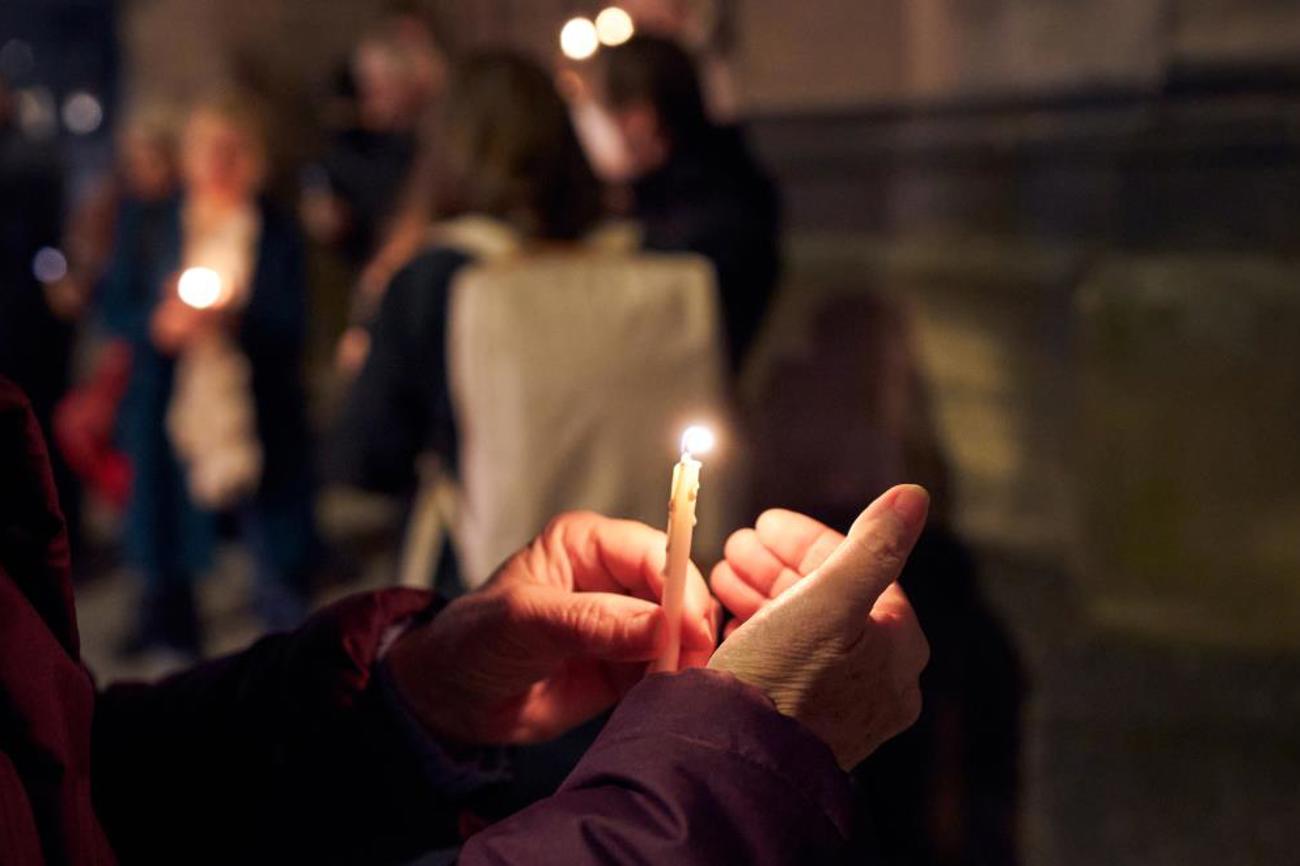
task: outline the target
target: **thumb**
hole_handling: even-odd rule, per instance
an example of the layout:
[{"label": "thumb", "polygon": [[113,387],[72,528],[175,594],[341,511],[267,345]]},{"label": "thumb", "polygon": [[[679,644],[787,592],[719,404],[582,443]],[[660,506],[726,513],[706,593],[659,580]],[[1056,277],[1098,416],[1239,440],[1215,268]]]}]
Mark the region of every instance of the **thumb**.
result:
[{"label": "thumb", "polygon": [[863,624],[880,595],[900,576],[902,569],[924,526],[929,504],[929,495],[922,487],[910,484],[893,487],[868,506],[854,523],[844,543],[804,582],[809,600],[823,601],[835,620],[856,626]]},{"label": "thumb", "polygon": [[660,606],[646,600],[620,594],[599,592],[570,592],[551,587],[538,586],[528,593],[530,597],[521,607],[521,627],[535,629],[549,648],[567,657],[585,657],[609,661],[632,662],[651,660],[658,656],[664,635]]}]

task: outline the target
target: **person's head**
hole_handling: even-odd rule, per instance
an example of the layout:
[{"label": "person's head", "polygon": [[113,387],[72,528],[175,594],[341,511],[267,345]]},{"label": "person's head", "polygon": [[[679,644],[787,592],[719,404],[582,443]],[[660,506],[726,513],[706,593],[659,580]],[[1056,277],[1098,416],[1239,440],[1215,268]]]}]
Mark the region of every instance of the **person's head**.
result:
[{"label": "person's head", "polygon": [[189,195],[225,203],[249,200],[261,190],[267,171],[266,134],[261,114],[252,98],[227,91],[198,102],[190,112],[181,138],[180,157],[181,173]]},{"label": "person's head", "polygon": [[677,148],[688,147],[710,127],[697,73],[690,55],[675,43],[662,37],[637,35],[627,42],[606,52],[604,86],[605,102],[623,138],[626,153],[635,174],[643,174],[661,166]]},{"label": "person's head", "polygon": [[176,158],[176,124],[174,115],[163,106],[151,105],[135,109],[128,117],[118,134],[119,161],[121,177],[130,195],[143,200],[154,200],[163,198],[170,194],[175,184],[177,171]]},{"label": "person's head", "polygon": [[585,233],[601,215],[601,191],[576,137],[566,108],[547,73],[534,63],[515,54],[497,52],[479,55],[464,62],[454,71],[446,100],[439,147],[442,159],[435,210],[445,216],[476,212],[502,219],[527,236],[546,239],[574,239]]},{"label": "person's head", "polygon": [[431,33],[421,20],[411,15],[394,15],[384,20],[363,37],[354,51],[351,64],[351,75],[356,88],[359,120],[365,128],[383,131],[407,129],[412,127],[427,103],[443,86],[445,75],[445,61]]}]

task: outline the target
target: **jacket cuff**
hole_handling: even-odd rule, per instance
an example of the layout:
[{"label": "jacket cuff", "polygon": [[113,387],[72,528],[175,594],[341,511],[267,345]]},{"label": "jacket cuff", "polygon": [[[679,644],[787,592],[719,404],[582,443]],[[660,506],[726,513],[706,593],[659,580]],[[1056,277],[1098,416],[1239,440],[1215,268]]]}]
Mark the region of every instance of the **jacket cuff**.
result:
[{"label": "jacket cuff", "polygon": [[849,776],[841,770],[828,746],[798,721],[777,711],[771,700],[756,688],[725,672],[701,668],[670,674],[655,674],[640,682],[624,698],[583,761],[597,759],[602,753],[623,748],[629,741],[672,738],[691,742],[691,746],[724,752],[760,768],[826,817],[841,837],[848,840],[853,822],[853,794]]},{"label": "jacket cuff", "polygon": [[505,749],[500,747],[470,747],[458,750],[454,755],[433,737],[417,719],[402,696],[387,666],[382,662],[375,667],[374,682],[382,705],[398,729],[414,760],[432,789],[445,799],[456,802],[508,780],[511,776]]},{"label": "jacket cuff", "polygon": [[285,668],[296,670],[304,679],[304,692],[314,693],[316,700],[339,707],[347,707],[369,687],[375,667],[387,646],[386,638],[390,636],[395,625],[425,621],[432,618],[442,606],[432,594],[422,590],[395,588],[351,596],[325,608],[313,616],[297,631],[287,636]]}]

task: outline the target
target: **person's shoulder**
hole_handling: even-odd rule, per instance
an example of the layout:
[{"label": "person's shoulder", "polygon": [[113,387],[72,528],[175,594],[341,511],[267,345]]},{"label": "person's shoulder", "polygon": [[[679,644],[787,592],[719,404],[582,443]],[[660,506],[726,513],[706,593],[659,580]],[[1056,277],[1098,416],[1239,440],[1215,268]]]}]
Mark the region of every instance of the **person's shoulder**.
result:
[{"label": "person's shoulder", "polygon": [[452,282],[457,272],[473,259],[464,252],[453,248],[437,246],[421,250],[396,272],[390,281],[385,292],[384,306],[390,316],[399,316],[408,320],[406,324],[421,332],[428,320],[440,320],[446,308]]},{"label": "person's shoulder", "polygon": [[431,245],[417,252],[397,273],[393,281],[416,286],[427,286],[433,283],[446,282],[459,269],[472,261],[472,257],[468,252],[451,246]]},{"label": "person's shoulder", "polygon": [[387,323],[384,327],[395,328],[422,341],[432,331],[440,331],[447,312],[453,279],[460,268],[472,260],[467,254],[455,249],[443,247],[431,247],[418,252],[391,278],[385,290],[379,319]]}]

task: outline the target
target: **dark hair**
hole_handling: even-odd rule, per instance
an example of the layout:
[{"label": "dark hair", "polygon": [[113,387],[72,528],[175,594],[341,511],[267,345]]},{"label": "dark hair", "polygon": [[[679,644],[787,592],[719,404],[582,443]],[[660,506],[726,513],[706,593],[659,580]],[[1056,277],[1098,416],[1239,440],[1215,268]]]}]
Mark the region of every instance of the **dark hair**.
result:
[{"label": "dark hair", "polygon": [[686,51],[673,41],[661,37],[637,35],[624,44],[608,50],[605,71],[605,92],[607,103],[616,110],[638,103],[648,103],[655,109],[669,139],[676,143],[688,141],[708,129],[709,124],[694,63]]},{"label": "dark hair", "polygon": [[444,217],[468,213],[484,213],[505,221],[527,236],[550,239],[574,239],[585,233],[601,216],[601,190],[576,137],[567,109],[548,75],[534,63],[514,53],[496,52],[474,56],[455,68],[447,95],[437,147],[441,153],[434,212]]}]

